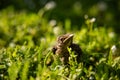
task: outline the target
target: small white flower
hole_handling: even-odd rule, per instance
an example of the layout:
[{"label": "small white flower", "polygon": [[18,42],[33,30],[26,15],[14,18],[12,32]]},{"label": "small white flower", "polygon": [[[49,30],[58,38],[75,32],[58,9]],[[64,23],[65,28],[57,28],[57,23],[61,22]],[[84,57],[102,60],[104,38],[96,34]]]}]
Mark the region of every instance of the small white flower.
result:
[{"label": "small white flower", "polygon": [[53,32],[55,35],[59,35],[61,32],[61,28],[58,26],[57,26],[53,28]]},{"label": "small white flower", "polygon": [[1,79],[3,77],[5,76],[2,74],[0,74]]},{"label": "small white flower", "polygon": [[117,47],[114,45],[111,47],[112,53],[116,53]]},{"label": "small white flower", "polygon": [[108,34],[110,38],[114,38],[115,37],[115,33],[113,32],[111,32]]},{"label": "small white flower", "polygon": [[56,4],[54,1],[52,1],[48,2],[45,6],[45,9],[48,10],[55,8]]},{"label": "small white flower", "polygon": [[42,37],[41,40],[40,38],[41,43],[46,43],[46,39]]},{"label": "small white flower", "polygon": [[90,76],[89,79],[90,80],[94,80],[95,79],[94,76]]},{"label": "small white flower", "polygon": [[8,45],[13,48],[14,47],[17,45],[13,42],[12,42]]},{"label": "small white flower", "polygon": [[90,19],[91,24],[92,23],[96,21],[96,18],[91,18],[93,19]]},{"label": "small white flower", "polygon": [[88,15],[84,15],[84,18],[87,19],[88,19]]},{"label": "small white flower", "polygon": [[7,63],[8,66],[11,66],[11,63]]},{"label": "small white flower", "polygon": [[52,26],[55,26],[57,23],[57,21],[55,20],[50,20],[49,24]]},{"label": "small white flower", "polygon": [[23,45],[21,48],[21,50],[25,51],[26,49],[27,48]]},{"label": "small white flower", "polygon": [[120,56],[120,48],[119,48],[115,45],[113,45],[111,49],[112,55],[116,57]]}]

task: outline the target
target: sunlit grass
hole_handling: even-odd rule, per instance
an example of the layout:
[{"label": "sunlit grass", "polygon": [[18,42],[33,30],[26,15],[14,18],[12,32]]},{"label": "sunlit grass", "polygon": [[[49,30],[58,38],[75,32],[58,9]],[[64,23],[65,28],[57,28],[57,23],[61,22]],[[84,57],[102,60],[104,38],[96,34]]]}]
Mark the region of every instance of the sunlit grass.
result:
[{"label": "sunlit grass", "polygon": [[[120,78],[120,56],[119,58],[120,50],[120,43],[119,38],[115,32],[110,29],[103,27],[94,26],[95,20],[87,18],[85,23],[80,30],[71,30],[71,21],[68,19],[65,20],[65,26],[63,27],[64,24],[59,23],[61,22],[54,21],[56,25],[51,25],[50,21],[40,15],[40,11],[37,15],[37,13],[28,13],[24,11],[20,12],[16,12],[12,9],[6,9],[0,12],[0,67],[0,80],[48,80],[46,79],[55,80],[64,80],[68,79],[73,80],[77,79],[80,80],[84,80],[88,79],[93,80],[110,80],[108,79],[119,80]],[[82,49],[83,53],[81,56],[81,62],[79,63],[76,62],[76,55],[68,48],[70,54],[69,61],[70,66],[66,65],[63,65],[59,60],[52,52],[51,50],[53,45],[56,44],[56,40],[59,34],[72,33],[74,34],[74,42],[78,44],[79,44]],[[113,58],[113,54],[117,54],[118,55]],[[48,66],[49,62],[51,62],[50,65],[49,64]],[[42,14],[45,12],[41,13]]]}]

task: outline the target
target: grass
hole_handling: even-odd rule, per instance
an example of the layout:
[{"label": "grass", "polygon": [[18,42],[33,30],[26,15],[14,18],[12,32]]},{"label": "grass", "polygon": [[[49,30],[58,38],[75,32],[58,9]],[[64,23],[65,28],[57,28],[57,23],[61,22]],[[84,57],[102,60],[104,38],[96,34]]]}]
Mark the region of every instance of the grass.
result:
[{"label": "grass", "polygon": [[[0,80],[48,80],[46,79],[53,80],[84,80],[88,79],[93,80],[119,80],[120,78],[120,59],[119,55],[118,55],[113,58],[113,54],[116,53],[116,54],[120,54],[119,50],[120,40],[119,36],[112,30],[114,29],[108,28],[107,29],[103,26],[99,27],[93,24],[96,24],[94,20],[92,19],[87,18],[84,24],[81,29],[74,29],[73,30],[74,26],[71,26],[71,22],[69,18],[65,20],[65,24],[64,28],[62,23],[54,20],[49,20],[45,18],[44,18],[43,14],[45,14],[45,10],[40,10],[40,12],[36,13],[30,13],[23,11],[19,12],[15,12],[13,8],[8,8],[1,11],[0,12],[0,65]],[[82,49],[83,53],[81,57],[81,61],[79,64],[74,61],[75,57],[76,57],[73,52],[69,49],[68,49],[70,53],[69,63],[70,63],[69,67],[62,65],[58,58],[56,58],[53,54],[51,50],[53,45],[56,43],[56,38],[60,35],[65,33],[72,33],[75,35],[74,38],[74,42],[78,44],[79,44]],[[47,65],[50,61],[54,61],[49,66]],[[115,49],[112,49],[113,46],[116,46]]]}]

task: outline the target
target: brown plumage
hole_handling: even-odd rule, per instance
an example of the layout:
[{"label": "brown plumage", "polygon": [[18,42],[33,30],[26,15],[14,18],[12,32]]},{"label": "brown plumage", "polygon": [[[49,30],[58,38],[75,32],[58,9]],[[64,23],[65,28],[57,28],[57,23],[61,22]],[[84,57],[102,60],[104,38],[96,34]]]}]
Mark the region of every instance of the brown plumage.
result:
[{"label": "brown plumage", "polygon": [[52,50],[55,55],[59,56],[59,57],[63,64],[68,64],[70,54],[69,53],[67,47],[68,49],[68,47],[72,49],[72,51],[76,52],[75,53],[75,55],[77,55],[76,59],[77,57],[77,62],[80,62],[80,57],[82,53],[82,51],[80,47],[78,47],[80,46],[74,43],[73,42],[73,36],[75,35],[71,34],[64,34],[66,35],[59,36],[57,40],[57,44],[54,46]]}]

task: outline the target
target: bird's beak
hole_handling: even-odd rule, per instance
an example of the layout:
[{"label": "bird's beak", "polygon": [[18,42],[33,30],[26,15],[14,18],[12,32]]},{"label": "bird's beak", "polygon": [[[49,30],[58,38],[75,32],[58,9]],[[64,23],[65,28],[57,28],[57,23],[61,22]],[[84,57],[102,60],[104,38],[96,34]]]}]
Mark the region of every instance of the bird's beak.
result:
[{"label": "bird's beak", "polygon": [[68,37],[63,41],[66,42],[66,43],[70,41],[72,42],[74,34],[72,34],[68,35]]},{"label": "bird's beak", "polygon": [[69,37],[69,38],[74,36],[74,34],[70,34]]}]

